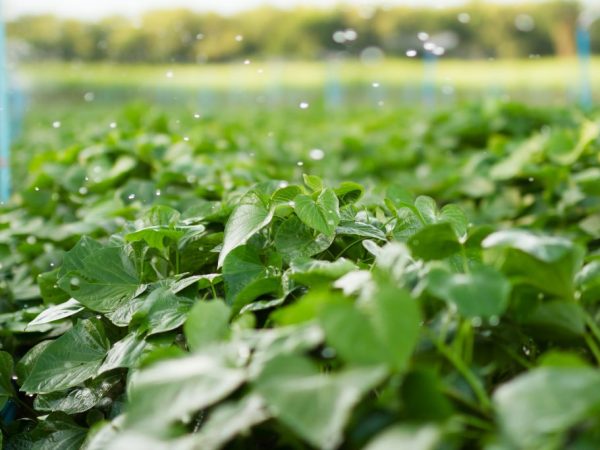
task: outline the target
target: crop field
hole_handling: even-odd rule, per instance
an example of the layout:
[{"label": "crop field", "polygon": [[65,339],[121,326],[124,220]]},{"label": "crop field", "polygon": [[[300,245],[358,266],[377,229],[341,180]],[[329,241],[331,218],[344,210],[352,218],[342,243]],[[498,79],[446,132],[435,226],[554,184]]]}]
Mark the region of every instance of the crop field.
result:
[{"label": "crop field", "polygon": [[[97,83],[70,81],[59,66],[45,75],[64,80],[63,100],[52,103],[40,87],[13,145],[14,197],[0,210],[0,441],[3,449],[70,450],[340,449],[489,450],[600,448],[600,113],[571,107],[496,99],[439,104],[437,109],[412,106],[379,107],[376,97],[335,109],[306,95],[322,85],[300,86],[289,106],[275,108],[216,103],[209,110],[180,90],[181,99],[156,105],[102,99],[101,71],[90,71]],[[174,67],[172,81],[194,79]],[[391,68],[379,81],[384,89],[393,79]],[[559,92],[547,84],[542,92]]]}]

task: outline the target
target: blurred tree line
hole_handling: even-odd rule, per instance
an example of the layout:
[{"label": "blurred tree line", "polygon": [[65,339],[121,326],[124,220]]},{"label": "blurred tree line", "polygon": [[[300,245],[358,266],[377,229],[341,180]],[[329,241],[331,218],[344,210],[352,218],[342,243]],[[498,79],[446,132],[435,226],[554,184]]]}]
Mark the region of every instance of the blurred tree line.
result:
[{"label": "blurred tree line", "polygon": [[[226,17],[211,13],[197,13],[182,9],[149,12],[139,19],[131,20],[121,17],[106,18],[93,23],[55,17],[51,15],[25,16],[8,23],[8,32],[13,46],[24,57],[35,59],[55,59],[71,61],[158,62],[214,62],[253,57],[299,59],[314,59],[340,53],[364,57],[403,56],[412,50],[422,51],[426,42],[434,42],[438,52],[452,57],[471,58],[500,57],[533,57],[549,55],[572,56],[575,52],[575,29],[581,6],[575,0],[554,0],[550,1],[515,5],[500,5],[474,1],[462,7],[439,9],[420,7],[369,8],[341,7],[331,10],[304,8],[289,10],[261,8]],[[600,52],[600,24],[592,28],[593,48]]]}]

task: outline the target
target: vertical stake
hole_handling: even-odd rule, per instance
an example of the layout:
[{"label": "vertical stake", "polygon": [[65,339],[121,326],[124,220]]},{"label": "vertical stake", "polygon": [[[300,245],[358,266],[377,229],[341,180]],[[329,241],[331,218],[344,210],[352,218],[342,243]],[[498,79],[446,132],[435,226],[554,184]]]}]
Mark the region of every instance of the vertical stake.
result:
[{"label": "vertical stake", "polygon": [[5,202],[9,199],[10,193],[10,141],[9,118],[8,83],[8,72],[6,55],[5,26],[3,15],[2,0],[0,0],[0,201]]}]

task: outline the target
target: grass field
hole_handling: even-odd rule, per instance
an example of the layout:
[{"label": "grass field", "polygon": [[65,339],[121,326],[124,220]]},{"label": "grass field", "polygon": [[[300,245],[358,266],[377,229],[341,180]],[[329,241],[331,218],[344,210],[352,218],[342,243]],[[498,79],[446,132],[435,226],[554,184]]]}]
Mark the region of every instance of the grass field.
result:
[{"label": "grass field", "polygon": [[[386,60],[381,64],[366,65],[356,61],[319,62],[249,61],[232,64],[186,65],[102,65],[50,63],[26,64],[20,67],[17,73],[24,85],[35,92],[80,98],[87,92],[93,92],[96,100],[112,102],[139,96],[155,100],[180,102],[192,100],[217,103],[226,98],[237,104],[242,99],[267,103],[293,102],[302,94],[318,102],[321,97],[329,103],[359,100],[378,102],[383,101],[412,103],[427,91],[426,95],[438,95],[440,99],[471,98],[481,95],[508,95],[514,98],[546,103],[562,103],[571,101],[577,97],[582,77],[580,65],[577,60],[542,59],[520,60],[479,60],[473,61],[439,60],[426,68],[422,60]],[[593,87],[600,88],[600,59],[594,59],[589,66]]]}]

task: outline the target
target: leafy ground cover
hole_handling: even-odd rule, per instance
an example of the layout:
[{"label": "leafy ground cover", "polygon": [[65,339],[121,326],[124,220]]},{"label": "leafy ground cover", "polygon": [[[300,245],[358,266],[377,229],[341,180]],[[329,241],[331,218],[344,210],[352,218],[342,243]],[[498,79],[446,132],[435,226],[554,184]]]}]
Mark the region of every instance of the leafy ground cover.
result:
[{"label": "leafy ground cover", "polygon": [[419,117],[395,113],[351,120],[334,134],[311,128],[320,149],[301,146],[298,137],[308,129],[289,120],[259,118],[247,127],[204,118],[184,134],[165,117],[136,107],[124,111],[113,126],[77,139],[64,129],[66,146],[38,153],[30,162],[29,178],[1,216],[0,379],[1,430],[4,448],[67,449],[369,448],[453,449],[466,448],[515,449],[596,448],[600,442],[600,357],[599,298],[600,186],[598,118],[575,111],[531,108],[512,103],[485,103]]}]

